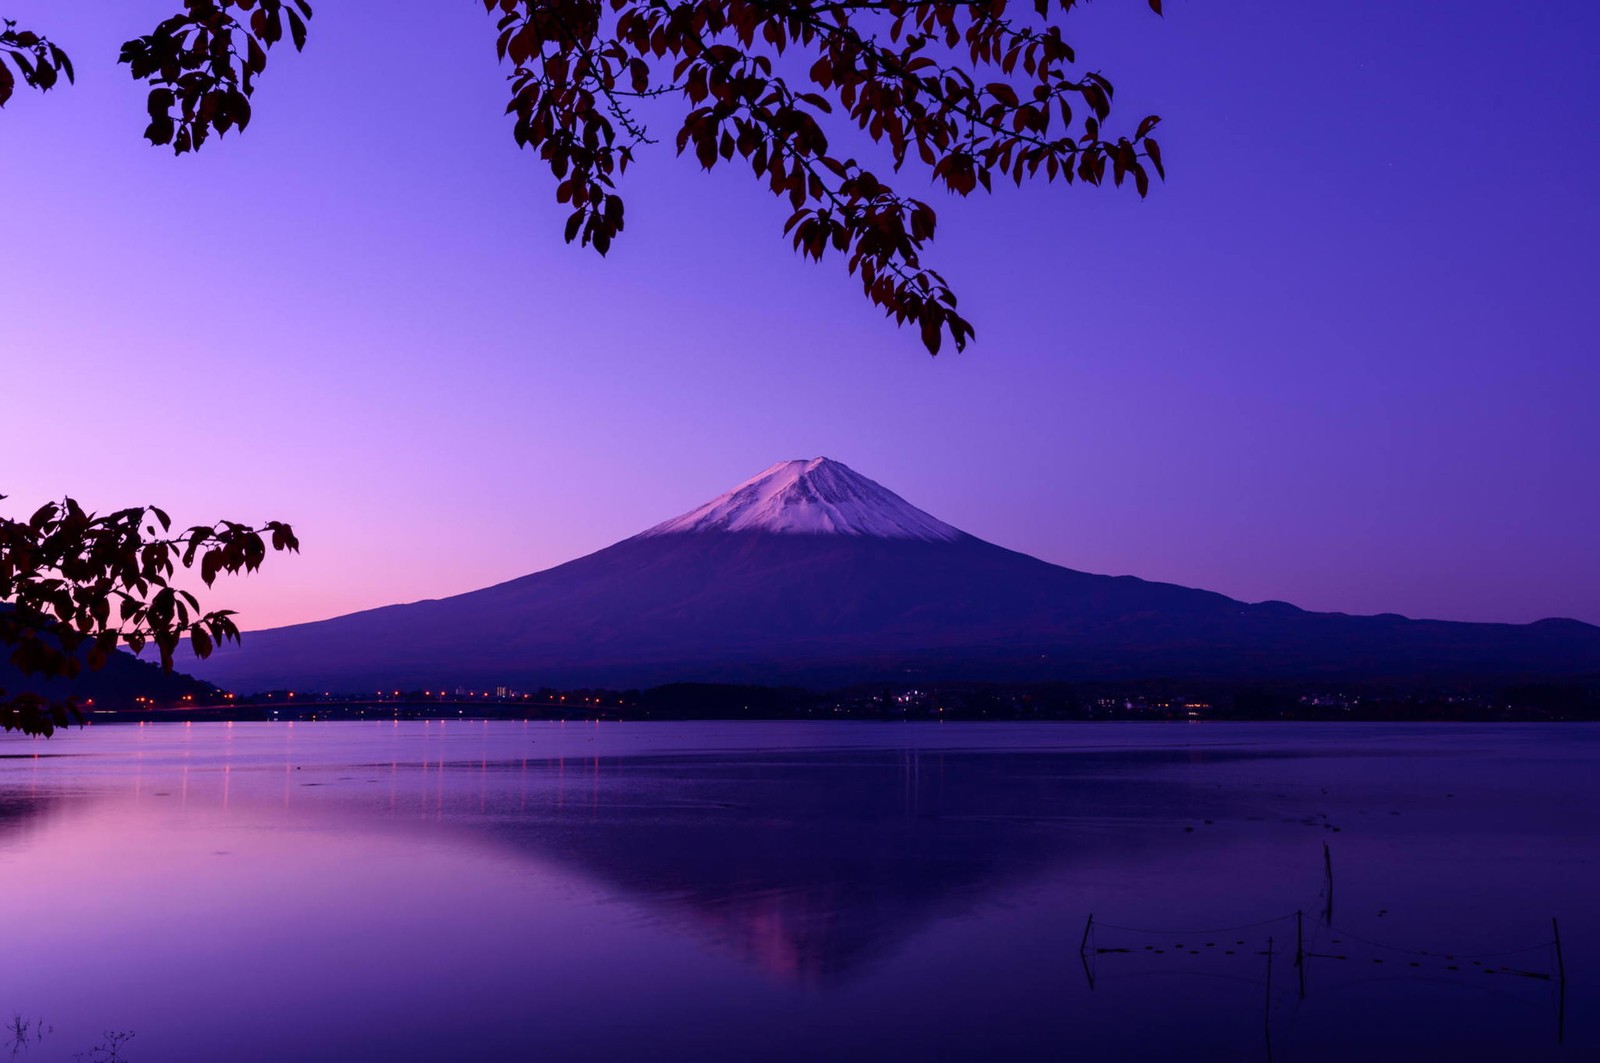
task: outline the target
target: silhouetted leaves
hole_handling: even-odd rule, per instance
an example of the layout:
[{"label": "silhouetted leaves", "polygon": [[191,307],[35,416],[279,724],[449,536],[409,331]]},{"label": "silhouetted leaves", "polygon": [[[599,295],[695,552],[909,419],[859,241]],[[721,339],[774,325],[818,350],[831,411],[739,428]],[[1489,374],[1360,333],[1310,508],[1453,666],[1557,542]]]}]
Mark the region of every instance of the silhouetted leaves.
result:
[{"label": "silhouetted leaves", "polygon": [[62,75],[71,83],[75,78],[73,67],[66,54],[47,39],[32,31],[18,29],[14,20],[2,20],[0,24],[0,106],[4,106],[14,93],[18,75],[25,86],[45,91],[57,85]]},{"label": "silhouetted leaves", "polygon": [[[640,145],[654,142],[633,108],[643,98],[676,97],[686,105],[673,142],[706,169],[738,161],[790,207],[785,229],[799,252],[814,259],[838,253],[869,299],[898,322],[916,324],[930,353],[947,337],[961,350],[973,333],[946,282],[920,259],[937,226],[929,204],[898,192],[883,176],[833,149],[828,125],[851,125],[885,148],[889,170],[920,165],[945,190],[963,197],[998,180],[1132,184],[1141,197],[1164,171],[1158,146],[1148,137],[1160,119],[1145,116],[1130,138],[1102,130],[1112,113],[1113,84],[1099,72],[1074,73],[1078,56],[1062,36],[1060,20],[1085,0],[540,0],[481,0],[497,21],[497,52],[512,67],[508,108],[517,144],[536,150],[556,181],[556,201],[569,209],[563,236],[605,254],[625,226],[625,210],[616,185]],[[181,154],[250,121],[250,99],[270,49],[287,35],[297,50],[305,46],[311,9],[303,0],[184,0],[183,10],[121,49],[134,77],[149,82],[147,139]],[[31,86],[49,88],[57,70],[72,71],[59,49],[8,24],[0,42],[0,104],[11,94],[8,57]],[[779,74],[777,62],[790,51],[808,61]],[[1145,0],[1160,15],[1162,0]]]},{"label": "silhouetted leaves", "polygon": [[[289,525],[271,521],[259,528],[229,521],[197,526],[173,537],[169,515],[155,507],[130,508],[102,516],[84,511],[72,498],[40,507],[28,520],[0,519],[0,604],[0,646],[9,648],[9,661],[24,674],[65,679],[101,667],[122,644],[136,653],[152,643],[158,650],[163,669],[171,670],[177,646],[187,637],[197,657],[207,657],[216,645],[240,638],[230,610],[202,611],[196,596],[169,583],[178,568],[193,568],[198,558],[202,580],[210,586],[218,574],[256,571],[270,549],[297,551],[299,543]],[[42,734],[81,718],[73,702],[51,703],[31,693],[0,701],[0,729]]]},{"label": "silhouetted leaves", "polygon": [[185,0],[183,12],[161,22],[152,33],[124,43],[118,62],[128,64],[134,78],[151,83],[147,104],[150,121],[144,136],[156,145],[171,145],[178,154],[198,149],[213,131],[220,135],[234,128],[242,130],[249,124],[256,76],[266,68],[268,50],[283,38],[286,27],[296,49],[304,48],[311,8],[304,0]]},{"label": "silhouetted leaves", "polygon": [[[738,159],[791,207],[785,227],[797,251],[813,259],[839,252],[869,298],[898,322],[916,324],[930,353],[948,336],[960,350],[973,333],[941,275],[922,264],[921,252],[936,230],[936,215],[926,202],[902,195],[860,162],[832,153],[824,121],[848,122],[888,149],[893,171],[914,157],[945,190],[964,196],[1001,178],[1104,182],[1108,165],[1117,186],[1130,177],[1142,196],[1150,186],[1140,146],[1159,119],[1146,117],[1132,138],[1105,139],[1099,129],[1111,112],[1112,84],[1097,72],[1074,78],[1067,69],[1077,59],[1052,20],[1076,7],[1080,0],[1034,0],[1030,14],[1016,16],[1007,0],[918,2],[857,0],[484,0],[486,10],[498,16],[498,54],[513,65],[511,112],[517,143],[537,149],[558,181],[557,200],[573,206],[564,235],[605,252],[624,219],[614,180],[649,135],[630,110],[631,99],[676,94],[689,106],[673,140],[706,170]],[[794,47],[815,56],[806,77],[817,91],[799,91],[775,71],[775,59]],[[1004,77],[980,85],[972,74],[982,67]]]}]

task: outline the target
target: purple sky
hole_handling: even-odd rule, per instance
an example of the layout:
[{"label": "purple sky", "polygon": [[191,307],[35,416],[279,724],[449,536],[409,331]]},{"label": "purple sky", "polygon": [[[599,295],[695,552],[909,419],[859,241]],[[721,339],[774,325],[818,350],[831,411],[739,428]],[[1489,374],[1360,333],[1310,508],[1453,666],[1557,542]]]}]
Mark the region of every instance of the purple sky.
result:
[{"label": "purple sky", "polygon": [[77,60],[76,87],[16,98],[1,115],[0,377],[8,439],[0,469],[8,513],[68,492],[99,508],[157,501],[182,521],[222,516],[293,521],[305,551],[217,594],[249,629],[467,590],[574,558],[688,509],[779,459],[829,454],[972,534],[1075,568],[1153,578],[1320,609],[1519,621],[1560,614],[1600,623],[1600,364],[1595,337],[1600,237],[1599,7],[1589,1],[1304,4],[1267,0],[1173,0],[1160,20],[1139,0],[1103,0],[1068,19],[1081,56],[1113,77],[1124,118],[1159,111],[1170,179],[1141,204],[1132,193],[1040,185],[964,202],[934,195],[942,230],[934,255],[979,329],[977,346],[933,360],[864,301],[838,262],[804,263],[779,236],[786,210],[743,172],[706,175],[657,144],[628,175],[629,225],[608,260],[562,244],[551,180],[511,139],[490,21],[475,1],[386,3],[387,23],[361,22],[374,5],[320,3],[306,54],[274,53],[249,131],[179,160],[141,141],[143,93],[114,62],[117,45],[177,7],[176,0],[4,0],[0,12],[51,33]]}]

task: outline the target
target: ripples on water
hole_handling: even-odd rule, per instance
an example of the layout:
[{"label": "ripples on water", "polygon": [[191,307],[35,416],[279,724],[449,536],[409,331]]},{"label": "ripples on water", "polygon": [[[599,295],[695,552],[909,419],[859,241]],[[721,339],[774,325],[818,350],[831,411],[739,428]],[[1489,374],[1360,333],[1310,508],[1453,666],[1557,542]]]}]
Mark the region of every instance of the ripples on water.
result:
[{"label": "ripples on water", "polygon": [[[755,723],[584,724],[449,722],[101,726],[47,740],[0,739],[0,1014],[43,1020],[48,1033],[25,1058],[71,1060],[113,1029],[137,1033],[120,1051],[130,1063],[376,1060],[1267,1060],[1589,1060],[1600,1047],[1600,919],[1592,912],[1600,852],[1600,729],[1585,726]],[[1550,917],[1559,915],[1568,980],[1563,1011],[1552,948]],[[1324,842],[1334,863],[1334,926],[1325,927]]]}]

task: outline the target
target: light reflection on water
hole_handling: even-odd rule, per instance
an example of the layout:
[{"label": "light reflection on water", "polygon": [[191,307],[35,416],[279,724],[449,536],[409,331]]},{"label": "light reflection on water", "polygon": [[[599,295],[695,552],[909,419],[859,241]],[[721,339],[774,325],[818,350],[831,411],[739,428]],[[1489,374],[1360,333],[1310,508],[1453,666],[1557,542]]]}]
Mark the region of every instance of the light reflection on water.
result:
[{"label": "light reflection on water", "polygon": [[[193,1060],[686,1059],[1266,1059],[1269,1031],[1274,1060],[1587,1059],[1600,1045],[1593,894],[1600,854],[1600,728],[1310,725],[714,723],[585,724],[449,722],[101,726],[44,741],[0,740],[0,916],[6,925],[0,1013],[42,1017],[53,1029],[27,1058],[72,1060],[107,1029],[136,1031],[129,1063]],[[1339,931],[1419,950],[1479,953],[1547,941],[1551,915],[1560,915],[1568,984],[1563,1045],[1557,1045],[1556,983],[1372,950],[1315,929],[1323,957],[1308,962],[1306,999],[1297,996],[1292,922],[1276,924],[1272,983],[1257,933],[1242,947],[1097,931],[1095,944],[1131,949],[1094,956],[1092,989],[1078,955],[1086,919],[1138,928],[1223,927],[1321,907],[1323,842],[1334,856]],[[1552,970],[1548,948],[1516,962]]]}]

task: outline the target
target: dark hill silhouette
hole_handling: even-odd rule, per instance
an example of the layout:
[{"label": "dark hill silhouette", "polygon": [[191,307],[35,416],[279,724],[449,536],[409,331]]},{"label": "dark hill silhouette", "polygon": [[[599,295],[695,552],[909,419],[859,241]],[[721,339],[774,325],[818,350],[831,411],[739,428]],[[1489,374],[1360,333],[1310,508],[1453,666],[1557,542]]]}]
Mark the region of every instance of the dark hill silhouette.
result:
[{"label": "dark hill silhouette", "polygon": [[1600,628],[1566,619],[1524,625],[1480,624],[1307,612],[1283,602],[1248,604],[1214,593],[1144,580],[1082,573],[996,546],[947,526],[836,462],[820,459],[780,464],[694,512],[570,563],[478,591],[257,633],[196,667],[203,677],[238,692],[287,687],[339,691],[467,686],[647,686],[677,680],[827,686],[889,678],[1018,680],[1225,679],[1465,680],[1600,674]]},{"label": "dark hill silhouette", "polygon": [[43,678],[36,675],[23,675],[0,654],[0,689],[8,696],[25,693],[34,693],[53,700],[75,697],[84,708],[123,710],[141,707],[135,699],[142,696],[158,706],[177,706],[187,694],[198,704],[215,701],[218,691],[214,686],[178,672],[164,673],[157,664],[140,660],[124,652],[117,652],[99,671],[85,671],[72,680]]}]

